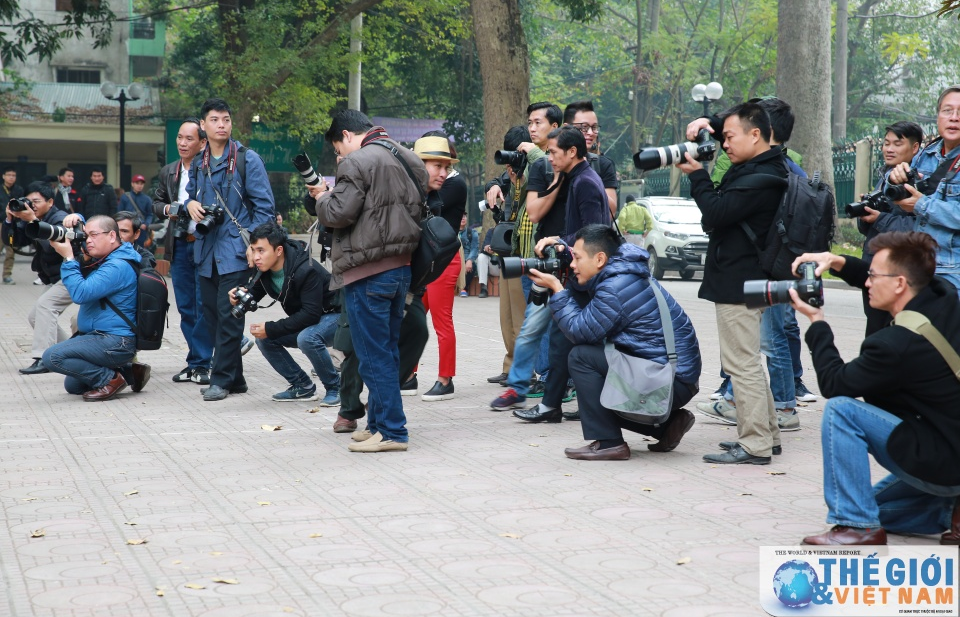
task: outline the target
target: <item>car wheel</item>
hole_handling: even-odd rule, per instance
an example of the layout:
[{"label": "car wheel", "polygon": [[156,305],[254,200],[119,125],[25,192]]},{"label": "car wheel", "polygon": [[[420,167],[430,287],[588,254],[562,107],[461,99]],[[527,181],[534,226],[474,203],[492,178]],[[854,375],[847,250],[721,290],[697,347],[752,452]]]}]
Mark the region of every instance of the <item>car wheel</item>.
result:
[{"label": "car wheel", "polygon": [[680,277],[684,280],[689,280],[694,279],[695,271],[690,269],[685,269],[680,271]]},{"label": "car wheel", "polygon": [[660,265],[658,256],[654,248],[652,246],[648,248],[649,255],[648,266],[653,277],[660,280],[664,274],[664,270]]}]

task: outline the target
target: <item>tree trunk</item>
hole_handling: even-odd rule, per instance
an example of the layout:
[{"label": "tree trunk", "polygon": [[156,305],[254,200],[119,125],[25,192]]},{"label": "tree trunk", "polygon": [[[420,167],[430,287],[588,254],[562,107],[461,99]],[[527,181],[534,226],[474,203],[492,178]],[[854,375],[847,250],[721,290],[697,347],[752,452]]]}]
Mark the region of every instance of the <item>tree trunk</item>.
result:
[{"label": "tree trunk", "polygon": [[494,161],[494,153],[501,147],[504,134],[512,126],[526,122],[526,109],[529,104],[529,90],[530,74],[527,44],[521,20],[521,15],[517,0],[471,0],[471,6],[476,46],[483,86],[485,173],[488,177],[493,175],[497,167]]},{"label": "tree trunk", "polygon": [[822,180],[833,186],[833,171],[830,135],[830,114],[831,92],[827,86],[831,72],[830,0],[791,0],[779,3],[778,14],[777,96],[791,105],[797,119],[789,145],[804,156],[804,168],[810,173],[820,169]]},{"label": "tree trunk", "polygon": [[848,81],[847,76],[848,54],[848,0],[837,0],[834,54],[832,136],[833,141],[840,141],[846,138],[847,108],[847,93]]}]

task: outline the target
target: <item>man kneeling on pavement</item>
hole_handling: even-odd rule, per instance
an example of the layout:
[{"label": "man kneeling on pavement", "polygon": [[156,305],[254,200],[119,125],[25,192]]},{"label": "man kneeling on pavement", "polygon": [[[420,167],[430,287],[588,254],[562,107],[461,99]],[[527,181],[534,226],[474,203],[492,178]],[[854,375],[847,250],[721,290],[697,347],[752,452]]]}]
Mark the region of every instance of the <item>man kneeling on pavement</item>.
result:
[{"label": "man kneeling on pavement", "polygon": [[[288,317],[275,321],[252,324],[249,330],[266,360],[290,384],[286,390],[273,395],[273,401],[286,402],[319,399],[317,387],[309,375],[295,362],[286,348],[297,348],[307,356],[327,392],[319,406],[335,407],[340,405],[340,377],[333,364],[328,348],[332,344],[339,314],[337,294],[329,290],[331,274],[315,260],[311,258],[302,242],[289,239],[283,229],[273,220],[255,227],[250,237],[250,247],[257,273],[248,286],[239,288],[250,293],[257,302],[267,295],[279,302]],[[229,291],[230,304],[238,306],[237,287]]]},{"label": "man kneeling on pavement", "polygon": [[[794,307],[812,322],[805,335],[823,395],[829,398],[821,420],[825,499],[828,509],[827,522],[835,526],[827,532],[802,539],[806,545],[870,545],[887,543],[886,530],[900,534],[933,534],[945,531],[940,544],[960,544],[960,508],[956,507],[960,486],[960,365],[960,308],[955,287],[935,274],[938,243],[928,234],[914,231],[881,233],[869,243],[873,262],[828,253],[804,254],[794,264],[817,262],[817,276],[829,269],[850,285],[868,290],[870,307],[889,313],[894,323],[864,338],[858,358],[844,364],[834,343],[834,335],[821,310],[800,302],[795,291],[791,290]],[[891,473],[872,487],[869,455]]]},{"label": "man kneeling on pavement", "polygon": [[[675,299],[651,277],[648,267],[648,253],[643,249],[622,241],[614,230],[604,224],[593,224],[578,230],[572,250],[560,241],[557,245],[558,255],[572,260],[571,268],[579,284],[586,287],[589,300],[582,308],[554,275],[531,270],[530,275],[534,282],[553,291],[550,307],[558,327],[574,345],[569,361],[569,368],[577,389],[584,438],[593,441],[588,446],[565,449],[566,457],[584,460],[628,460],[631,452],[620,431],[625,429],[655,438],[659,442],[647,446],[650,451],[668,452],[674,449],[695,421],[692,413],[682,408],[698,391],[701,361],[697,337],[692,323]],[[610,341],[621,353],[663,364],[668,363],[668,352],[654,285],[660,290],[667,305],[674,333],[677,358],[671,413],[666,421],[656,426],[643,424],[626,419],[601,404],[600,397],[609,368],[603,344]]]},{"label": "man kneeling on pavement", "polygon": [[66,376],[64,384],[67,393],[81,395],[85,401],[104,401],[113,398],[129,384],[138,393],[149,378],[149,366],[132,362],[136,353],[136,341],[134,333],[127,322],[135,322],[138,285],[138,269],[128,262],[140,263],[141,257],[132,244],[121,240],[117,222],[109,216],[96,215],[86,223],[86,250],[91,260],[82,266],[74,255],[70,242],[50,242],[51,247],[63,258],[60,276],[73,302],[80,306],[77,322],[78,332],[74,337],[49,347],[43,354],[42,363],[49,370]]}]

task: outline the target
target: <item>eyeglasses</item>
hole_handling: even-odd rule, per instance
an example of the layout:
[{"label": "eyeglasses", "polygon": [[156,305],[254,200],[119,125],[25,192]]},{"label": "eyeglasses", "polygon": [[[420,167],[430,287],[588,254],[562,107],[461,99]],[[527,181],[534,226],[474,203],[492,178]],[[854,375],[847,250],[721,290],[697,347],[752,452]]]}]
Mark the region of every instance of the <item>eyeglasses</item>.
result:
[{"label": "eyeglasses", "polygon": [[960,109],[948,108],[944,108],[939,111],[938,114],[940,117],[949,118],[957,117],[960,118]]},{"label": "eyeglasses", "polygon": [[105,235],[111,232],[105,232],[99,231],[101,232],[86,232],[86,235],[91,238],[95,238],[101,235]]},{"label": "eyeglasses", "polygon": [[894,278],[902,276],[898,274],[883,274],[874,272],[872,269],[867,271],[868,278],[872,280],[878,277],[889,277]]},{"label": "eyeglasses", "polygon": [[597,124],[590,125],[586,123],[575,123],[571,125],[578,129],[585,134],[589,132],[593,132],[594,134],[598,134],[601,127]]}]

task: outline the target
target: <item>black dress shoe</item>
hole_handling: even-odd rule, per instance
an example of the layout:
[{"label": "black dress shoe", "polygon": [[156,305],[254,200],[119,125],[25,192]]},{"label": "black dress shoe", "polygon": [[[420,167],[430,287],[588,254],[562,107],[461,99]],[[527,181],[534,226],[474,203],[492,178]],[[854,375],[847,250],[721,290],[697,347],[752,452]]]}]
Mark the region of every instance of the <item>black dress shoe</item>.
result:
[{"label": "black dress shoe", "polygon": [[28,367],[23,368],[19,369],[19,373],[26,375],[32,375],[48,373],[50,372],[49,369],[44,366],[40,358],[36,358],[33,363]]},{"label": "black dress shoe", "polygon": [[616,446],[603,449],[599,449],[599,441],[594,441],[586,446],[578,448],[569,448],[565,449],[565,455],[569,458],[577,460],[629,460],[631,452],[627,443]]},{"label": "black dress shoe", "polygon": [[149,380],[151,375],[151,369],[150,365],[134,362],[130,370],[131,381],[130,383],[132,391],[136,393],[142,391],[142,390]]},{"label": "black dress shoe", "polygon": [[539,404],[535,406],[527,409],[515,409],[512,414],[518,418],[533,423],[545,422],[550,423],[561,423],[563,418],[562,412],[559,408],[548,411],[542,411]]},{"label": "black dress shoe", "polygon": [[[738,442],[732,441],[719,442],[719,447],[723,450],[728,451],[734,447],[738,445]],[[777,445],[772,447],[772,455],[782,455],[782,446]]]},{"label": "black dress shoe", "polygon": [[572,412],[563,412],[562,415],[563,419],[569,421],[580,421],[581,418],[579,409]]},{"label": "black dress shoe", "polygon": [[772,457],[763,457],[755,456],[749,453],[738,443],[726,452],[719,454],[708,454],[703,456],[704,462],[719,464],[745,464],[766,465],[770,463]]},{"label": "black dress shoe", "polygon": [[505,373],[502,373],[496,376],[487,378],[487,383],[499,383],[506,380],[509,374]]},{"label": "black dress shoe", "polygon": [[685,434],[692,428],[695,423],[695,418],[689,410],[682,408],[675,411],[670,417],[664,426],[664,430],[659,440],[656,444],[648,444],[648,450],[656,452],[669,452],[675,449],[679,444]]}]

